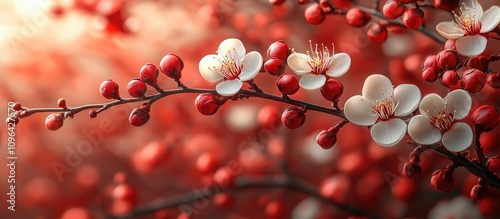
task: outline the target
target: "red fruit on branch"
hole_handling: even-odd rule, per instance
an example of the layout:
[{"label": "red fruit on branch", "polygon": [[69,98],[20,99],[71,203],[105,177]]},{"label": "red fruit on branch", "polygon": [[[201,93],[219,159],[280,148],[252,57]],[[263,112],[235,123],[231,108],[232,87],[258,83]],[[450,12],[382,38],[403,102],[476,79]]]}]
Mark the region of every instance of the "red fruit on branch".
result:
[{"label": "red fruit on branch", "polygon": [[347,24],[354,27],[361,27],[366,25],[371,19],[371,15],[357,8],[352,8],[346,13],[345,17]]},{"label": "red fruit on branch", "polygon": [[145,124],[149,121],[150,117],[150,113],[149,115],[150,110],[150,106],[147,104],[145,104],[138,108],[133,109],[129,117],[129,123],[137,127],[141,126]]},{"label": "red fruit on branch", "polygon": [[165,55],[160,62],[160,70],[167,76],[175,80],[179,80],[181,77],[181,72],[184,68],[184,64],[181,58],[174,54],[168,53],[170,54]]},{"label": "red fruit on branch", "polygon": [[441,79],[441,83],[447,87],[450,88],[456,88],[459,83],[460,79],[457,73],[453,70],[449,70],[445,72],[444,72]]},{"label": "red fruit on branch", "polygon": [[159,72],[157,68],[152,64],[145,64],[140,70],[140,79],[147,84],[152,85],[156,85],[157,83],[157,79],[159,75]]},{"label": "red fruit on branch", "polygon": [[404,4],[401,3],[393,0],[388,0],[384,5],[382,9],[384,16],[390,19],[394,19],[404,14],[406,8],[405,8]]},{"label": "red fruit on branch", "polygon": [[57,105],[57,106],[63,108],[67,108],[66,101],[64,98],[60,98],[59,100],[58,98]]},{"label": "red fruit on branch", "polygon": [[300,127],[304,124],[306,118],[305,113],[303,110],[295,106],[289,106],[283,113],[281,119],[282,123],[288,128],[294,130],[292,129],[296,129]]},{"label": "red fruit on branch", "polygon": [[285,42],[281,41],[276,41],[270,45],[267,51],[268,58],[275,58],[279,59],[286,64],[287,59],[291,52],[288,46]]},{"label": "red fruit on branch", "polygon": [[415,30],[421,27],[422,26],[424,19],[424,13],[421,9],[417,8],[411,8],[413,9],[406,10],[403,15],[403,22],[406,27],[412,30]]},{"label": "red fruit on branch", "polygon": [[268,74],[277,76],[282,75],[285,69],[285,65],[283,61],[281,59],[277,58],[269,58],[264,64],[264,68]]},{"label": "red fruit on branch", "polygon": [[222,103],[217,95],[211,94],[209,93],[199,94],[198,96],[195,100],[195,105],[199,112],[204,115],[212,115],[216,113]]},{"label": "red fruit on branch", "polygon": [[108,79],[101,83],[100,88],[100,92],[103,97],[107,99],[120,99],[119,90],[119,85],[115,82],[110,79]]},{"label": "red fruit on branch", "polygon": [[461,79],[462,79],[463,83],[463,88],[471,93],[476,93],[481,91],[484,86],[486,82],[486,76],[482,71],[475,69],[469,69],[464,72]]},{"label": "red fruit on branch", "polygon": [[12,108],[13,109],[16,111],[24,110],[23,109],[23,108],[21,104],[22,103],[16,102]]},{"label": "red fruit on branch", "polygon": [[147,87],[145,83],[139,79],[133,79],[128,83],[127,87],[128,93],[133,97],[139,98],[144,96],[147,90]]},{"label": "red fruit on branch", "polygon": [[473,58],[468,58],[466,62],[465,63],[465,67],[468,68],[472,68],[477,69],[484,72],[488,70],[489,65],[489,61],[486,57],[482,56],[478,56]]},{"label": "red fruit on branch", "polygon": [[422,69],[426,69],[431,67],[434,68],[435,71],[442,71],[442,69],[438,66],[437,59],[437,55],[429,55],[431,56],[427,56],[424,61],[422,67]]},{"label": "red fruit on branch", "polygon": [[452,171],[442,170],[444,169],[437,169],[432,175],[430,182],[432,187],[436,190],[443,193],[449,191],[453,186],[453,178]]},{"label": "red fruit on branch", "polygon": [[316,3],[315,3],[308,6],[304,13],[306,19],[310,24],[317,25],[321,23],[325,20],[325,16],[326,16],[320,5]]},{"label": "red fruit on branch", "polygon": [[281,75],[277,80],[276,84],[277,84],[278,89],[285,95],[292,95],[296,93],[300,88],[300,86],[298,80],[295,76],[291,75]]},{"label": "red fruit on branch", "polygon": [[330,130],[323,130],[317,135],[316,140],[317,144],[321,146],[324,149],[328,149],[332,147],[336,143],[337,139],[337,132],[329,129]]},{"label": "red fruit on branch", "polygon": [[445,43],[444,48],[443,46],[444,50],[451,50],[456,51],[456,40],[452,39],[448,39]]},{"label": "red fruit on branch", "polygon": [[338,102],[338,101],[341,96],[343,92],[344,87],[342,83],[335,79],[331,78],[327,80],[324,86],[320,89],[321,93],[326,100],[333,102]]},{"label": "red fruit on branch", "polygon": [[428,82],[432,82],[436,81],[438,77],[438,73],[436,72],[435,68],[431,67],[427,68],[425,68],[422,73],[422,79]]},{"label": "red fruit on branch", "polygon": [[402,171],[402,174],[406,177],[410,178],[414,178],[420,175],[422,171],[422,169],[418,162],[412,161],[409,162],[404,164]]},{"label": "red fruit on branch", "polygon": [[497,156],[492,157],[488,159],[487,164],[488,170],[494,173],[500,173],[500,156],[497,155]]},{"label": "red fruit on branch", "polygon": [[388,36],[388,32],[386,27],[378,23],[375,23],[374,25],[373,23],[367,31],[367,35],[369,39],[375,42],[381,43],[385,42]]},{"label": "red fruit on branch", "polygon": [[487,81],[490,86],[494,88],[500,88],[500,73],[498,72],[490,72],[487,77]]},{"label": "red fruit on branch", "polygon": [[45,125],[48,129],[53,131],[57,130],[63,126],[64,117],[62,113],[56,113],[48,116],[45,121]]},{"label": "red fruit on branch", "polygon": [[452,50],[444,50],[440,52],[436,55],[437,66],[438,65],[440,69],[448,70],[455,69],[458,63],[458,56],[456,52]]},{"label": "red fruit on branch", "polygon": [[494,106],[488,105],[483,105],[479,107],[472,113],[471,117],[473,122],[477,129],[487,132],[491,131],[498,125],[499,121],[499,111]]},{"label": "red fruit on branch", "polygon": [[233,187],[234,186],[235,174],[232,170],[233,169],[226,167],[224,167],[219,169],[214,173],[213,178],[214,183],[216,184],[221,188]]}]

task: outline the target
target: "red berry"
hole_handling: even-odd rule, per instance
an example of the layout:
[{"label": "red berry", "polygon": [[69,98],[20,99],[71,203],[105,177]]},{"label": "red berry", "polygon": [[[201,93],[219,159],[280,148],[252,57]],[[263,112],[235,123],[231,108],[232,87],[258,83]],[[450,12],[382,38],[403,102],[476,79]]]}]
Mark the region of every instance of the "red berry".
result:
[{"label": "red berry", "polygon": [[498,156],[490,157],[492,158],[488,159],[487,164],[488,170],[494,173],[500,172],[500,156],[496,155]]},{"label": "red berry", "polygon": [[343,92],[344,87],[343,86],[341,82],[335,79],[331,78],[326,81],[325,85],[321,88],[321,92],[323,96],[326,100],[334,102],[338,102],[339,99]]},{"label": "red berry", "polygon": [[100,92],[103,97],[107,99],[120,99],[119,90],[119,88],[118,84],[110,79],[108,79],[101,83],[100,88]]},{"label": "red berry", "polygon": [[442,169],[438,169],[432,174],[431,181],[431,186],[436,190],[442,192],[446,192],[450,190],[453,186],[453,177],[452,173]]},{"label": "red berry", "polygon": [[486,131],[487,132],[492,130],[498,125],[499,121],[499,112],[494,106],[488,105],[482,105],[475,110],[471,116],[472,120],[476,127],[477,128],[482,131]]},{"label": "red berry", "polygon": [[297,1],[299,5],[304,4],[306,4],[310,2],[310,0],[299,0]]},{"label": "red berry", "polygon": [[437,66],[438,64],[439,68],[446,70],[455,69],[458,63],[458,57],[456,52],[452,50],[444,50],[440,52],[436,55]]},{"label": "red berry", "polygon": [[375,42],[382,43],[387,39],[388,35],[387,28],[378,23],[374,23],[376,24],[371,25],[369,29],[367,31],[367,35],[369,39]]},{"label": "red berry", "polygon": [[481,200],[487,197],[488,195],[488,191],[487,186],[481,185],[482,184],[477,184],[471,189],[470,196],[472,200],[476,201]]},{"label": "red berry", "polygon": [[291,52],[288,46],[285,42],[281,41],[276,41],[270,45],[268,51],[267,49],[267,54],[269,58],[277,58],[286,63],[286,61]]},{"label": "red berry", "polygon": [[317,25],[321,23],[325,20],[325,14],[320,5],[316,3],[309,5],[305,11],[305,17],[307,21],[308,22],[314,25]]},{"label": "red berry", "polygon": [[405,9],[405,7],[403,3],[397,2],[393,0],[388,0],[384,5],[382,11],[385,17],[389,18],[390,19],[394,19],[400,16],[404,13]]},{"label": "red berry", "polygon": [[277,80],[276,84],[277,84],[278,89],[285,95],[292,95],[296,93],[300,88],[300,86],[298,80],[295,76],[291,75],[281,75]]},{"label": "red berry", "polygon": [[444,50],[451,50],[456,51],[456,40],[452,39],[448,39],[445,43],[444,48]]},{"label": "red berry", "polygon": [[195,100],[195,105],[200,113],[204,115],[212,115],[216,113],[221,104],[222,104],[217,95],[212,94],[208,93],[203,93],[205,94],[200,94]]},{"label": "red berry", "polygon": [[468,68],[474,68],[484,72],[488,70],[489,65],[489,61],[486,57],[482,56],[478,56],[473,58],[468,58],[465,64],[465,67]]},{"label": "red berry", "polygon": [[90,110],[89,113],[89,117],[92,118],[96,118],[98,113],[97,112],[96,110]]},{"label": "red berry", "polygon": [[424,16],[424,12],[420,9],[416,8],[411,8],[413,9],[406,10],[403,15],[403,22],[407,28],[414,30],[418,29],[423,23]]},{"label": "red berry", "polygon": [[286,1],[284,0],[269,0],[269,2],[271,5],[278,6],[284,3]]},{"label": "red berry", "polygon": [[214,156],[213,154],[207,152],[203,154],[197,159],[196,166],[199,171],[204,174],[214,171],[218,164],[218,162]]},{"label": "red berry", "polygon": [[230,187],[234,186],[235,174],[231,169],[227,167],[224,167],[219,169],[214,173],[213,178],[213,180],[219,187],[224,188]]},{"label": "red berry", "polygon": [[283,61],[281,59],[275,58],[269,58],[264,64],[264,69],[271,75],[282,75],[285,69],[285,65]]},{"label": "red berry", "polygon": [[280,112],[275,106],[271,105],[267,105],[259,110],[259,112],[257,116],[258,122],[261,127],[273,130],[277,129],[280,125]]},{"label": "red berry", "polygon": [[232,207],[233,203],[234,205],[234,200],[233,196],[227,193],[219,193],[214,196],[214,202],[217,207],[226,209]]},{"label": "red berry", "polygon": [[126,183],[121,183],[114,187],[112,193],[112,198],[116,200],[126,201],[134,204],[137,203],[138,199],[138,195],[136,189],[130,185]]},{"label": "red berry", "polygon": [[463,88],[471,93],[476,93],[482,90],[486,82],[486,76],[482,71],[475,69],[469,69],[464,72],[462,76],[462,80],[464,84]]},{"label": "red berry", "polygon": [[337,139],[336,132],[331,130],[323,130],[317,135],[316,140],[317,144],[321,146],[324,149],[328,149],[332,147],[336,143]]},{"label": "red berry", "polygon": [[149,111],[150,111],[149,105],[142,105],[141,107],[133,109],[129,117],[129,123],[133,125],[134,126],[141,126],[145,124],[149,121],[150,117]]},{"label": "red berry", "polygon": [[160,70],[167,76],[175,80],[179,80],[181,77],[181,72],[184,68],[184,64],[182,60],[177,55],[168,53],[170,54],[165,55],[160,62]]},{"label": "red berry", "polygon": [[65,108],[67,107],[66,102],[67,101],[63,98],[59,98],[61,99],[58,99],[57,104],[58,107]]},{"label": "red berry", "polygon": [[412,178],[413,178],[420,175],[422,171],[422,169],[420,165],[416,162],[411,162],[411,161],[409,162],[404,164],[402,171],[402,174],[407,177]]},{"label": "red berry", "polygon": [[147,84],[151,85],[155,85],[157,84],[157,80],[159,73],[158,69],[152,64],[145,64],[140,70],[140,79]]},{"label": "red berry", "polygon": [[285,204],[281,201],[270,201],[266,206],[266,212],[267,218],[272,219],[285,219],[286,217],[286,210],[287,208]]},{"label": "red berry", "polygon": [[79,207],[75,207],[67,210],[63,213],[60,219],[93,219],[93,218],[90,212],[86,209]]},{"label": "red berry", "polygon": [[445,72],[444,72],[441,79],[442,84],[449,88],[456,88],[456,87],[459,83],[460,79],[457,73],[453,70],[449,70]]},{"label": "red berry", "polygon": [[295,106],[289,106],[283,113],[281,119],[282,123],[288,128],[293,130],[298,128],[302,126],[306,119],[305,112],[301,109]]},{"label": "red berry", "polygon": [[133,97],[143,97],[145,94],[147,90],[147,87],[145,83],[139,79],[133,79],[128,83],[127,87],[128,93]]},{"label": "red berry", "polygon": [[429,55],[431,56],[427,56],[423,63],[422,69],[426,69],[430,67],[434,68],[435,71],[442,71],[442,69],[438,66],[437,61],[437,55]]},{"label": "red berry", "polygon": [[441,9],[451,12],[456,8],[457,8],[459,4],[459,0],[433,0],[433,3],[435,7]]},{"label": "red berry", "polygon": [[345,17],[347,24],[354,27],[361,27],[366,25],[371,19],[371,15],[357,8],[352,8],[346,13]]},{"label": "red berry", "polygon": [[63,126],[64,117],[62,113],[55,113],[57,114],[52,114],[47,117],[45,121],[45,125],[48,129],[53,131],[57,130]]},{"label": "red berry", "polygon": [[490,72],[487,77],[487,81],[490,86],[494,88],[500,88],[500,73],[498,72]]}]

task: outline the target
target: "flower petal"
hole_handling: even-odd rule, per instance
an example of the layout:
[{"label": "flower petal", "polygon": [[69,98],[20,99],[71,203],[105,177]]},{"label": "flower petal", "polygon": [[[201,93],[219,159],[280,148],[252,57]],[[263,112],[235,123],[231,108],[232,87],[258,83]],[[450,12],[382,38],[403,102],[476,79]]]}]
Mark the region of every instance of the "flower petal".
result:
[{"label": "flower petal", "polygon": [[486,33],[492,31],[500,22],[500,7],[496,5],[493,6],[484,12],[482,19],[482,24],[480,32],[482,33]]},{"label": "flower petal", "polygon": [[311,68],[307,63],[308,55],[301,53],[292,53],[287,59],[288,66],[290,67],[292,71],[296,73],[297,75],[301,76],[312,72]]},{"label": "flower petal", "polygon": [[243,58],[242,63],[243,67],[239,76],[240,80],[242,81],[246,81],[254,78],[259,72],[261,68],[263,63],[263,59],[260,53],[255,51],[251,51],[253,52],[250,52]]},{"label": "flower petal", "polygon": [[450,151],[455,152],[459,152],[464,150],[468,148],[472,143],[473,139],[473,135],[471,127],[468,124],[460,122],[461,123],[455,123],[447,132],[443,134],[442,141],[443,145]]},{"label": "flower petal", "polygon": [[431,125],[429,120],[426,116],[422,115],[413,116],[408,125],[408,133],[411,138],[416,142],[420,144],[428,145],[436,143],[440,141],[442,136],[441,137],[441,133],[438,129]]},{"label": "flower petal", "polygon": [[397,116],[404,116],[408,115],[417,109],[420,101],[421,99],[421,93],[418,87],[414,85],[408,84],[401,84],[394,89],[394,93],[393,100],[395,104],[398,104],[394,115]]},{"label": "flower petal", "polygon": [[329,68],[326,72],[327,75],[333,77],[339,77],[345,74],[349,69],[351,65],[351,59],[349,55],[345,53],[339,53],[332,56],[332,62]]},{"label": "flower petal", "polygon": [[379,74],[374,74],[369,76],[368,76],[365,81],[362,90],[362,95],[371,101],[380,100],[390,96],[393,92],[393,87],[391,82],[386,76]]},{"label": "flower petal", "polygon": [[299,83],[300,87],[301,87],[307,90],[315,90],[320,88],[324,85],[326,81],[326,77],[323,75],[306,74],[301,77]]},{"label": "flower petal", "polygon": [[419,109],[421,115],[425,115],[428,117],[434,117],[444,111],[445,107],[445,101],[439,95],[432,93],[434,94],[429,94],[425,96],[422,100],[420,104]]},{"label": "flower petal", "polygon": [[460,6],[461,13],[470,17],[472,17],[481,18],[483,15],[483,9],[481,5],[482,4],[479,4],[477,0],[460,0],[459,6]]},{"label": "flower petal", "polygon": [[223,81],[216,85],[216,89],[217,93],[223,96],[231,96],[237,93],[242,87],[242,83],[240,80],[236,79],[232,80],[229,80]]},{"label": "flower petal", "polygon": [[459,89],[451,91],[447,96],[446,99],[446,104],[448,112],[453,113],[453,111],[455,115],[455,119],[459,120],[465,118],[468,114],[470,110],[472,103],[471,97],[470,96],[466,91]]},{"label": "flower petal", "polygon": [[371,135],[375,142],[380,146],[389,147],[393,146],[401,141],[405,135],[407,126],[405,122],[399,118],[395,118],[387,121],[383,121],[379,122],[372,126],[371,131]]},{"label": "flower petal", "polygon": [[369,126],[374,124],[378,120],[378,116],[372,112],[373,103],[366,98],[360,95],[357,95],[350,98],[345,102],[344,109],[344,114],[347,119],[351,122],[357,125],[365,126]]},{"label": "flower petal", "polygon": [[239,65],[241,63],[238,63],[242,60],[246,53],[246,52],[245,48],[243,44],[239,39],[234,38],[230,38],[221,42],[218,49],[219,54],[217,54],[221,57],[226,57],[230,59],[234,59]]},{"label": "flower petal", "polygon": [[211,82],[215,82],[220,80],[224,77],[221,74],[216,71],[212,70],[215,69],[221,69],[221,64],[218,60],[218,56],[216,55],[207,55],[200,60],[199,65],[199,70],[201,74],[204,79]]},{"label": "flower petal", "polygon": [[465,33],[462,29],[458,27],[452,22],[440,22],[436,27],[437,32],[444,37],[448,39],[456,39],[465,35]]},{"label": "flower petal", "polygon": [[484,37],[480,35],[474,35],[472,36],[466,36],[458,38],[456,42],[456,46],[457,52],[465,56],[472,57],[477,56],[484,52],[486,48],[487,43],[487,39]]}]

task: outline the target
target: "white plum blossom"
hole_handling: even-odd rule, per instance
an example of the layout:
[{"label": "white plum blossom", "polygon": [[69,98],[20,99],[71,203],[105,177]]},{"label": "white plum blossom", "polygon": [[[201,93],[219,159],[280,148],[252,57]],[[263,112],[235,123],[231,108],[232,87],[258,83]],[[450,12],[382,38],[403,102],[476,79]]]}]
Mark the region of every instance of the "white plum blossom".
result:
[{"label": "white plum blossom", "polygon": [[292,71],[301,77],[299,83],[301,87],[307,90],[315,90],[320,88],[325,84],[328,77],[339,77],[345,74],[349,70],[351,63],[351,59],[349,55],[345,53],[334,54],[333,47],[332,51],[331,55],[328,48],[323,45],[319,47],[316,43],[315,51],[313,49],[311,41],[309,41],[310,45],[310,51],[305,52],[307,54],[294,52],[287,58],[287,62]]},{"label": "white plum blossom", "polygon": [[357,95],[350,98],[346,101],[344,108],[345,117],[350,121],[355,124],[363,126],[371,126],[371,136],[377,144],[387,147],[393,146],[403,139],[406,133],[407,125],[400,117],[409,115],[417,109],[421,97],[421,93],[417,86],[409,84],[402,84],[394,88],[391,82],[385,75],[375,74],[369,76],[365,81],[362,90],[362,95]]},{"label": "white plum blossom", "polygon": [[242,87],[244,81],[252,80],[259,72],[263,63],[262,55],[258,52],[254,51],[247,53],[243,44],[239,39],[231,38],[223,41],[219,46],[216,54],[207,55],[200,60],[199,66],[199,70],[203,78],[211,82],[216,82],[221,81],[216,86],[217,93],[223,96],[231,96],[237,93]]},{"label": "white plum blossom", "polygon": [[473,57],[482,54],[486,48],[487,38],[483,35],[493,30],[500,22],[500,7],[495,5],[483,12],[483,9],[477,0],[461,0],[461,5],[459,14],[455,14],[455,21],[447,22],[441,22],[436,26],[436,30],[444,37],[448,39],[456,39],[456,46],[457,52],[465,56]]},{"label": "white plum blossom", "polygon": [[440,202],[431,209],[427,217],[427,218],[432,219],[444,219],[448,218],[459,219],[482,219],[483,217],[479,208],[471,199],[465,196],[459,196],[448,201],[444,201]]},{"label": "white plum blossom", "polygon": [[434,144],[442,141],[442,143],[449,151],[458,152],[465,150],[471,145],[473,138],[473,133],[471,127],[467,124],[463,122],[455,122],[464,118],[468,115],[472,102],[470,95],[464,90],[459,89],[450,92],[444,99],[436,94],[430,94],[425,96],[422,100],[419,107],[420,115],[412,117],[408,125],[408,133],[415,142],[426,145]]}]

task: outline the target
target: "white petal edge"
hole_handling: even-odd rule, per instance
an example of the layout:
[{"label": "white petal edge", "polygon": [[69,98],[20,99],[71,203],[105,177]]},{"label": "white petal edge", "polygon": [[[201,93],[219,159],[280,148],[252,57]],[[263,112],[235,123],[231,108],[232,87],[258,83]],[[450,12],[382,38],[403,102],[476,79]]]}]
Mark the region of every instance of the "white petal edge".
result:
[{"label": "white petal edge", "polygon": [[209,69],[221,69],[221,64],[218,60],[218,56],[216,55],[207,55],[200,60],[199,65],[199,69],[200,73],[204,79],[210,82],[215,82],[221,80],[224,76],[215,71]]},{"label": "white petal edge", "polygon": [[229,80],[223,81],[216,85],[216,89],[217,93],[223,96],[231,96],[235,94],[242,88],[242,84],[243,84],[240,80],[236,79],[232,80]]},{"label": "white petal edge", "polygon": [[459,7],[462,9],[464,6],[470,9],[474,9],[473,8],[475,9],[470,11],[472,12],[466,11],[461,11],[464,12],[470,17],[474,17],[481,18],[483,15],[483,9],[481,4],[479,4],[478,0],[460,0]]},{"label": "white petal edge", "polygon": [[245,56],[246,52],[245,48],[243,44],[239,39],[234,38],[230,38],[221,42],[218,49],[219,54],[217,54],[221,57],[228,56],[226,57],[234,59],[238,62],[240,62],[243,58]]},{"label": "white petal edge", "polygon": [[443,145],[450,151],[454,152],[458,152],[462,151],[466,149],[472,144],[473,138],[473,133],[471,128],[468,124],[460,122],[461,123],[455,123],[447,132],[443,134],[442,141]]},{"label": "white petal edge", "polygon": [[394,89],[394,93],[393,100],[395,104],[398,104],[394,115],[397,116],[405,116],[410,114],[418,108],[421,98],[421,93],[418,87],[414,85],[410,84],[401,84]]},{"label": "white petal edge", "polygon": [[441,22],[436,26],[436,30],[439,34],[448,39],[456,39],[465,35],[465,33],[462,29],[455,26],[456,25],[452,23],[454,22]]},{"label": "white petal edge", "polygon": [[493,6],[484,12],[482,19],[482,24],[480,32],[483,33],[487,33],[493,30],[500,22],[500,7],[496,5]]},{"label": "white petal edge", "polygon": [[401,141],[405,135],[407,126],[405,122],[399,118],[395,118],[387,121],[383,121],[379,122],[372,126],[371,131],[371,135],[374,140],[378,145],[386,147],[390,147],[395,145]]},{"label": "white petal edge", "polygon": [[451,91],[447,96],[446,99],[446,103],[447,109],[449,113],[454,113],[457,120],[465,118],[469,113],[472,103],[472,101],[471,96],[464,90],[459,89]]},{"label": "white petal edge", "polygon": [[421,115],[425,115],[428,117],[434,117],[444,111],[445,107],[445,101],[439,95],[432,93],[434,94],[429,94],[424,97],[420,103],[419,107],[419,111]]},{"label": "white petal edge", "polygon": [[487,38],[484,37],[479,35],[474,35],[472,36],[467,36],[461,37],[456,40],[456,46],[457,52],[464,56],[473,57],[477,56],[484,52],[486,48],[487,42]]},{"label": "white petal edge", "polygon": [[391,82],[386,76],[379,74],[373,74],[369,76],[368,76],[365,81],[362,90],[362,95],[370,100],[374,101],[377,100],[381,100],[385,98],[390,96],[393,92],[393,86]]},{"label": "white petal edge", "polygon": [[327,75],[333,77],[339,77],[344,75],[349,69],[351,65],[351,59],[349,55],[345,53],[340,53],[333,55],[332,59],[333,59],[331,64],[329,68],[326,72]]},{"label": "white petal edge", "polygon": [[376,114],[372,113],[372,102],[361,95],[357,95],[350,98],[345,102],[344,109],[344,114],[349,121],[357,125],[368,126],[373,125],[377,121],[378,117]]},{"label": "white petal edge", "polygon": [[243,67],[239,76],[240,80],[245,81],[253,79],[259,72],[261,68],[263,63],[263,58],[262,56],[259,52],[253,51],[245,55],[245,56],[242,61]]},{"label": "white petal edge", "polygon": [[441,135],[440,131],[438,129],[431,125],[429,120],[426,116],[422,115],[417,115],[413,117],[412,118],[408,124],[408,133],[411,138],[416,142],[420,144],[428,145],[436,143],[440,141],[442,136]]},{"label": "white petal edge", "polygon": [[300,87],[301,87],[306,90],[315,90],[320,88],[325,84],[326,80],[326,76],[322,75],[306,74],[301,77],[299,83]]},{"label": "white petal edge", "polygon": [[308,55],[301,53],[292,53],[287,59],[287,63],[293,72],[300,76],[310,73],[312,71],[310,67],[307,63]]}]

